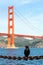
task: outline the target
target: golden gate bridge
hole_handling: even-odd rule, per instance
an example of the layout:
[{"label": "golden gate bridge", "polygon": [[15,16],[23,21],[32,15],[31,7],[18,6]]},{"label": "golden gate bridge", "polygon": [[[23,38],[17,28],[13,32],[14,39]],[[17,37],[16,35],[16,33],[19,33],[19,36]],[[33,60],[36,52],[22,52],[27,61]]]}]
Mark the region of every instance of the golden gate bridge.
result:
[{"label": "golden gate bridge", "polygon": [[[14,31],[14,6],[9,6],[8,9],[8,33],[0,33],[0,36],[8,36],[8,48],[13,47],[15,47],[15,42],[14,44],[15,39],[14,41],[15,36],[21,37],[34,38],[43,38],[43,36],[36,36],[32,35],[34,36],[30,35],[19,34],[15,34]],[[12,29],[12,33],[10,33],[10,29]],[[12,23],[11,25],[9,24]],[[11,18],[11,16],[12,16],[12,17]],[[11,46],[10,47],[10,45],[11,45]]]}]

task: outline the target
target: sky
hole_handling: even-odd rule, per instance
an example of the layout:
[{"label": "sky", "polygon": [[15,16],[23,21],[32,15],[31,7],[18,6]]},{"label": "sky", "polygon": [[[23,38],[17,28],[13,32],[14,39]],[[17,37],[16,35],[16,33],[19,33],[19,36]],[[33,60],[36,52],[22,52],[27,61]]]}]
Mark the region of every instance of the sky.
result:
[{"label": "sky", "polygon": [[8,33],[8,6],[14,6],[14,33],[19,34],[33,35],[43,35],[43,0],[0,0],[0,32],[4,33]]}]

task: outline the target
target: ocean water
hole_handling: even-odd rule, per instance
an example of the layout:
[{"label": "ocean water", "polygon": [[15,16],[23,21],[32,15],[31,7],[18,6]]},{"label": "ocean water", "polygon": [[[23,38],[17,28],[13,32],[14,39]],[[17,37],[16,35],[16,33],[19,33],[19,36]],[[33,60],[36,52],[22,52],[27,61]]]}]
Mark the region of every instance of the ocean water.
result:
[{"label": "ocean water", "polygon": [[[26,60],[28,61],[24,60],[16,60],[18,59],[14,60],[10,59],[12,60],[8,59],[4,59],[0,58],[0,65],[43,65],[43,59],[35,60]],[[11,49],[6,49],[0,48],[0,55],[4,55],[5,57],[5,55],[10,56],[18,56],[16,57],[20,56],[23,57],[24,55],[24,48]],[[36,55],[40,56],[38,55],[43,55],[43,48],[30,48],[30,56],[38,56]]]}]

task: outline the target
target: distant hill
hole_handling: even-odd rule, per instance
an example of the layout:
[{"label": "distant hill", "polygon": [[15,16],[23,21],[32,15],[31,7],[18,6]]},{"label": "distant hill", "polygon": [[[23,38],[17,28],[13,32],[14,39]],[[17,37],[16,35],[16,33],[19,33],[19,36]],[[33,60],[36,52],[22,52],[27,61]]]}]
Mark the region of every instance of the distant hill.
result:
[{"label": "distant hill", "polygon": [[[43,46],[43,39],[33,39],[29,40],[31,39],[26,39],[22,37],[15,37],[15,46],[18,47],[23,47],[27,45],[30,47],[35,47],[40,48],[38,47],[42,48]],[[0,37],[0,47],[3,47],[1,46],[6,47],[8,42],[7,43],[8,38],[6,37]]]}]

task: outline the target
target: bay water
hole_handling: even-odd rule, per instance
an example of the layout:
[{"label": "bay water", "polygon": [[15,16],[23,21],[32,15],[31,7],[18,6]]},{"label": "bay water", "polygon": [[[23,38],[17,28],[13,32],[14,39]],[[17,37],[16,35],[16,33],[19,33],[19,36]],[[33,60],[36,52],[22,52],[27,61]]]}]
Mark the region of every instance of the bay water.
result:
[{"label": "bay water", "polygon": [[[11,59],[6,59],[0,58],[0,65],[43,65],[43,59],[33,60],[26,60],[28,61],[24,60],[16,60],[18,59],[14,60],[13,59],[9,60]],[[14,56],[18,57],[19,56],[23,57],[24,55],[24,48],[20,48],[10,49],[0,48],[0,55],[7,56]],[[43,55],[43,48],[30,48],[30,56],[38,56]]]}]

